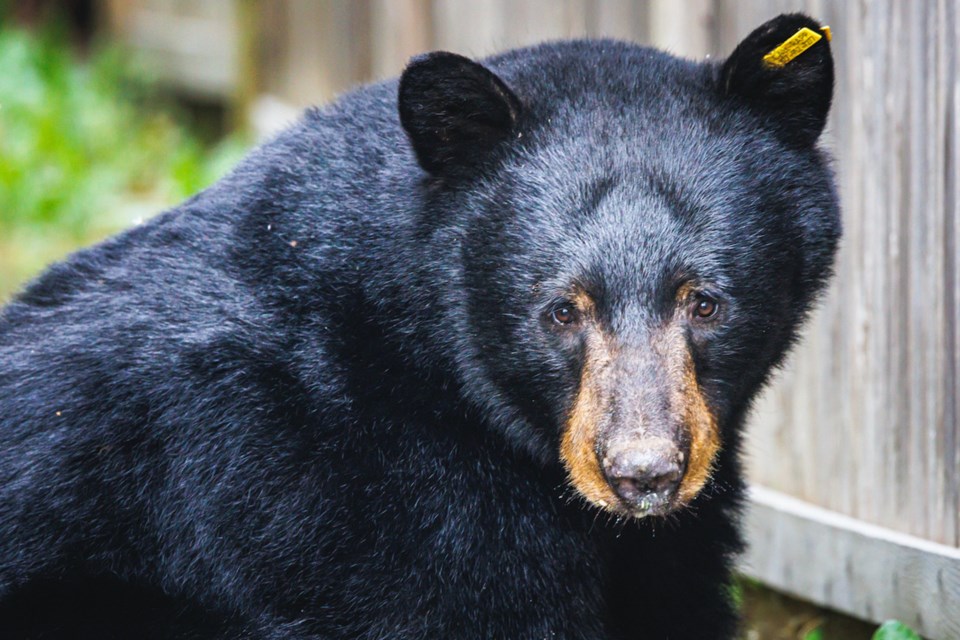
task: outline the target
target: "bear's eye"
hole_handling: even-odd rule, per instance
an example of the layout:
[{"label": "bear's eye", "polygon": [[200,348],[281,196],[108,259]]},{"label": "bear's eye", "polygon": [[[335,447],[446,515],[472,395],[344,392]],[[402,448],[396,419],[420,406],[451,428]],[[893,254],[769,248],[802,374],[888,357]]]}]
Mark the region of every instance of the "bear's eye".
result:
[{"label": "bear's eye", "polygon": [[576,308],[570,303],[561,303],[554,307],[551,313],[551,319],[555,324],[562,325],[568,325],[574,323],[577,318]]},{"label": "bear's eye", "polygon": [[692,311],[695,318],[699,320],[706,320],[715,316],[719,310],[720,305],[718,301],[712,297],[704,293],[700,293],[695,298]]}]

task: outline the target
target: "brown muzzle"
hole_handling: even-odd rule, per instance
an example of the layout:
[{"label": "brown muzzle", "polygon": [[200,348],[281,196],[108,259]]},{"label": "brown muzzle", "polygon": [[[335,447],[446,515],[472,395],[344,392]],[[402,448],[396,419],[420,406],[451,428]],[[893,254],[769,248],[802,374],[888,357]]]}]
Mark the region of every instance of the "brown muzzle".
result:
[{"label": "brown muzzle", "polygon": [[680,329],[668,326],[657,331],[643,345],[624,348],[599,331],[594,330],[588,338],[579,390],[562,437],[560,453],[574,488],[589,502],[618,513],[635,516],[660,515],[690,503],[708,481],[720,444],[717,422],[704,399],[686,341]]}]

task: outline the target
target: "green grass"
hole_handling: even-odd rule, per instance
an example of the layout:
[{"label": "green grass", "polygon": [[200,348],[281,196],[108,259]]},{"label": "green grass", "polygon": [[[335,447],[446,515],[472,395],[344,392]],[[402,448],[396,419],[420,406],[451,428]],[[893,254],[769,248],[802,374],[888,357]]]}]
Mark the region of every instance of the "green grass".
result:
[{"label": "green grass", "polygon": [[66,41],[53,29],[39,34],[12,27],[0,27],[0,166],[0,301],[48,263],[79,246],[99,239],[179,201],[213,182],[238,160],[247,144],[235,136],[209,149],[176,116],[176,108],[156,90],[148,72],[119,47],[97,46],[82,60],[60,43]]}]

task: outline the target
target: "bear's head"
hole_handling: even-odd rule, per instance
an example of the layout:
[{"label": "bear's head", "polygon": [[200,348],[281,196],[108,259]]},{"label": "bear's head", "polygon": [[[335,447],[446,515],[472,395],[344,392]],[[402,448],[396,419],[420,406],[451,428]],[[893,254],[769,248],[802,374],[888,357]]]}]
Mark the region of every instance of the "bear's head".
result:
[{"label": "bear's head", "polygon": [[453,356],[464,391],[517,443],[543,458],[563,463],[572,486],[589,502],[622,516],[662,515],[692,502],[710,480],[722,449],[736,447],[736,433],[751,399],[786,351],[829,273],[840,230],[838,202],[828,161],[816,146],[831,103],[833,76],[828,30],[803,15],[783,15],[753,31],[723,63],[686,61],[646,48],[610,41],[573,41],[511,52],[481,64],[451,53],[433,53],[412,60],[398,87],[400,118],[422,170],[426,216],[457,254],[442,295],[445,319],[454,333]]}]

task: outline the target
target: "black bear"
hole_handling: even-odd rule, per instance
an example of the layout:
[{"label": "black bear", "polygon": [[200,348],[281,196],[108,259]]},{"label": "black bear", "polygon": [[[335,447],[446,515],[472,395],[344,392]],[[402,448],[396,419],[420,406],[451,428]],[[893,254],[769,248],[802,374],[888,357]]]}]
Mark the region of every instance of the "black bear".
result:
[{"label": "black bear", "polygon": [[752,398],[787,349],[829,273],[840,230],[838,201],[828,160],[816,144],[828,114],[834,81],[828,29],[798,14],[780,16],[751,33],[725,61],[691,62],[632,43],[571,40],[512,51],[478,62],[446,52],[415,57],[399,79],[362,88],[319,110],[250,155],[223,181],[161,216],[51,267],[4,308],[0,328],[0,637],[323,639],[343,638],[666,639],[733,638],[738,620],[729,592],[743,484],[738,458],[739,433]]}]

